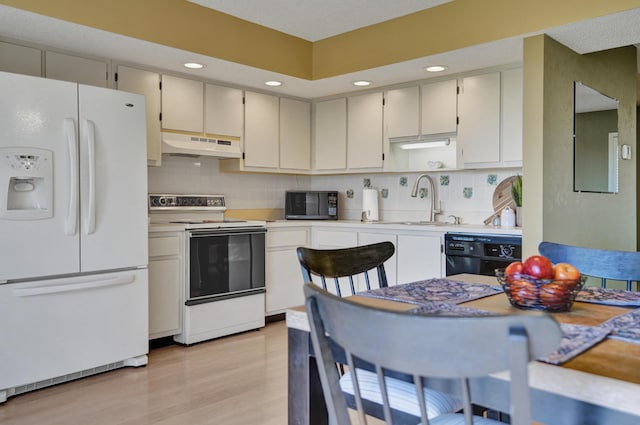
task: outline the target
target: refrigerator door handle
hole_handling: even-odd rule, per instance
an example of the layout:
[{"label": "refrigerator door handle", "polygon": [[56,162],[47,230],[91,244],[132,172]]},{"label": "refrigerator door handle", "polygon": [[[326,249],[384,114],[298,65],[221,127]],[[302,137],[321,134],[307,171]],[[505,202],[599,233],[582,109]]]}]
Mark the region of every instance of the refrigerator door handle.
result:
[{"label": "refrigerator door handle", "polygon": [[85,211],[85,224],[84,228],[87,235],[95,233],[95,217],[96,213],[95,204],[95,176],[95,125],[93,121],[89,120],[85,120],[85,138],[87,145],[87,162],[88,170],[87,193],[87,207]]},{"label": "refrigerator door handle", "polygon": [[129,274],[97,279],[87,279],[83,281],[65,283],[53,285],[45,285],[26,288],[17,288],[12,291],[14,296],[19,297],[25,297],[52,294],[101,288],[129,284],[135,280],[135,274]]},{"label": "refrigerator door handle", "polygon": [[68,190],[69,196],[67,213],[65,219],[65,224],[64,229],[65,235],[70,236],[75,235],[77,227],[78,197],[78,149],[76,135],[75,121],[71,118],[65,118],[63,124],[64,134],[66,138],[67,142],[69,166],[69,186]]}]

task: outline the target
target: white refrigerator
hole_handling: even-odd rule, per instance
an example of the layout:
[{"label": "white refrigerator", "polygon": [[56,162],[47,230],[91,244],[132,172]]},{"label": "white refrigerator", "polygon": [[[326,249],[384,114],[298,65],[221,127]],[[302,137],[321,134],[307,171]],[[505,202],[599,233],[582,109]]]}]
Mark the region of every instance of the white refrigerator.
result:
[{"label": "white refrigerator", "polygon": [[146,365],[148,349],[148,258],[146,193],[147,189],[145,99],[140,95],[67,82],[0,72],[0,292],[0,403],[11,395],[122,366]]}]

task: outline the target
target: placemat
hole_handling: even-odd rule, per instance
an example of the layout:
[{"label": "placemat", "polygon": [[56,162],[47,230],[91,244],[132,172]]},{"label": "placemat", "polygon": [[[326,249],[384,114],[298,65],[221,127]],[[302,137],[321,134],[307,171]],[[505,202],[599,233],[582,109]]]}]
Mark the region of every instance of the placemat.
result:
[{"label": "placemat", "polygon": [[359,292],[357,295],[422,305],[432,302],[440,302],[452,304],[456,304],[485,297],[503,292],[499,286],[494,286],[483,284],[464,283],[443,278],[434,278],[426,280],[398,285],[390,287],[374,289],[369,291]]},{"label": "placemat", "polygon": [[622,340],[628,342],[640,344],[640,309],[636,309],[628,313],[612,318],[600,325],[600,326],[611,331],[609,338]]},{"label": "placemat", "polygon": [[478,309],[440,302],[430,302],[407,311],[410,313],[422,315],[456,316],[489,316],[496,315],[496,313],[484,310],[480,310]]},{"label": "placemat", "polygon": [[587,350],[607,337],[611,329],[600,326],[595,327],[570,324],[560,324],[563,335],[559,349],[547,356],[537,359],[540,361],[556,365],[561,364],[569,360]]},{"label": "placemat", "polygon": [[578,293],[575,301],[620,306],[635,306],[640,307],[640,292],[635,292],[623,290],[601,288],[584,286]]}]

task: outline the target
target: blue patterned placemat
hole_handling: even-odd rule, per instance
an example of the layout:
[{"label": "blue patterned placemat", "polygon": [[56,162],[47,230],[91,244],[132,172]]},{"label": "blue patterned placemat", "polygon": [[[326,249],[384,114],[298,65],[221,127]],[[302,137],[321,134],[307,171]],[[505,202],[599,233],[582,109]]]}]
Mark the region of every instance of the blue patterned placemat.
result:
[{"label": "blue patterned placemat", "polygon": [[606,338],[611,331],[610,329],[600,326],[595,327],[570,324],[560,324],[563,335],[559,349],[552,353],[537,360],[556,365],[563,363],[573,358],[592,347]]},{"label": "blue patterned placemat", "polygon": [[489,316],[496,315],[496,313],[488,311],[441,302],[430,302],[407,311],[414,314],[448,316]]},{"label": "blue patterned placemat", "polygon": [[609,337],[613,339],[617,339],[633,343],[640,344],[640,309],[636,309],[628,313],[612,318],[600,325],[602,327],[609,330],[611,333]]},{"label": "blue patterned placemat", "polygon": [[620,306],[635,306],[640,307],[640,292],[635,292],[623,290],[601,288],[584,286],[581,291],[577,294],[575,301]]},{"label": "blue patterned placemat", "polygon": [[432,302],[439,302],[453,304],[457,304],[504,292],[500,287],[483,284],[464,283],[443,278],[435,278],[422,281],[415,282],[388,287],[375,289],[358,293],[357,295],[422,305]]}]

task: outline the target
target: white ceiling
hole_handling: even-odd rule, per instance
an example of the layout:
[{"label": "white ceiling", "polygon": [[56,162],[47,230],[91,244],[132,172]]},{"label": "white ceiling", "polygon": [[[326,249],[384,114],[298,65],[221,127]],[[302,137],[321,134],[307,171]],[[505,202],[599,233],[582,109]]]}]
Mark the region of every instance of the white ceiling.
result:
[{"label": "white ceiling", "polygon": [[[528,34],[423,58],[325,79],[309,81],[127,37],[0,5],[0,38],[18,40],[68,52],[74,52],[92,57],[110,58],[117,62],[144,65],[151,68],[192,75],[214,81],[310,99],[359,90],[350,83],[360,79],[374,81],[374,88],[434,77],[424,72],[423,67],[430,64],[446,64],[450,68],[436,77],[503,65],[522,62],[522,41]],[[585,53],[640,43],[640,7],[629,11],[542,31],[579,53]],[[317,37],[328,24],[317,16],[345,3],[352,5],[371,4],[375,0],[239,0],[231,1],[213,0],[197,0],[215,3],[237,3],[242,5],[233,13],[248,20],[254,19],[255,5],[273,4],[272,11],[264,14],[265,19],[278,15],[278,26],[283,29],[295,24],[300,28],[310,28],[304,37]],[[423,9],[441,2],[437,0],[403,0],[403,13],[420,4]],[[206,69],[195,71],[186,70],[181,65],[188,61],[199,61],[206,65]],[[272,79],[283,81],[284,85],[275,90],[266,88],[262,83]],[[365,8],[368,21],[386,19]],[[364,24],[361,20],[348,21],[354,29]],[[396,17],[396,9],[385,11],[387,18]],[[376,0],[381,4],[401,2],[399,0]],[[344,22],[328,31],[343,31]],[[308,21],[303,19],[297,9],[305,10]]]},{"label": "white ceiling", "polygon": [[446,3],[453,0],[301,0],[188,0],[191,2],[310,41],[316,41],[353,30],[399,17]]}]

